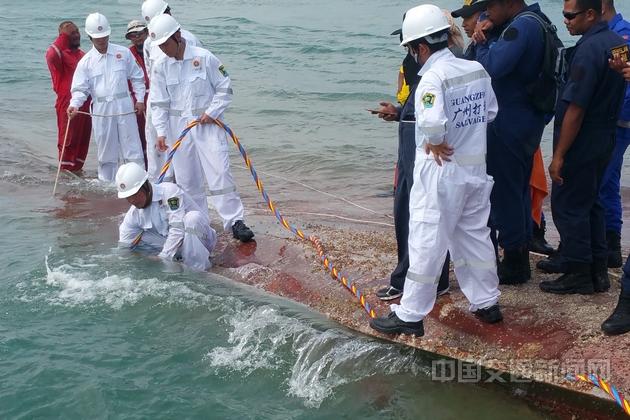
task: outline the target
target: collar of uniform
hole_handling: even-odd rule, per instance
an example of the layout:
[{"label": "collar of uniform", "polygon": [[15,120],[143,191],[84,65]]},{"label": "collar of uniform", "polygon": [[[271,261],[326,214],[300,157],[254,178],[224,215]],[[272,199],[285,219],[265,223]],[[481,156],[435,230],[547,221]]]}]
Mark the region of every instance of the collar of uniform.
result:
[{"label": "collar of uniform", "polygon": [[435,62],[445,57],[449,56],[454,57],[453,53],[447,48],[445,48],[432,54],[424,64],[421,68],[418,74],[419,76],[423,76],[430,68]]},{"label": "collar of uniform", "polygon": [[583,34],[576,44],[576,46],[581,44],[584,40],[597,33],[610,30],[607,22],[603,21],[601,21],[592,26],[587,32]]},{"label": "collar of uniform", "polygon": [[153,192],[152,197],[152,202],[162,201],[163,190],[162,188],[163,187],[158,184],[151,183],[152,188]]},{"label": "collar of uniform", "polygon": [[93,49],[95,53],[100,56],[110,55],[114,55],[114,53],[111,42],[109,43],[108,44],[107,51],[105,54],[101,54],[96,48],[95,46],[92,46],[92,51]]},{"label": "collar of uniform", "polygon": [[185,60],[191,60],[194,58],[194,54],[191,47],[187,41],[186,45],[183,58],[185,62]]}]

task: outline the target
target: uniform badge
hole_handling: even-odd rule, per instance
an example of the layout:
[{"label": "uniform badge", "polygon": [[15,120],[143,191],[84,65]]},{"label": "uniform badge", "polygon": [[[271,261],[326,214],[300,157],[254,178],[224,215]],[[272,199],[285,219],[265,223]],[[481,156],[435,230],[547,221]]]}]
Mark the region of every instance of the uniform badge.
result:
[{"label": "uniform badge", "polygon": [[432,108],[435,102],[436,95],[430,93],[426,93],[422,98],[422,101],[424,108]]},{"label": "uniform badge", "polygon": [[168,205],[171,210],[174,211],[178,209],[180,205],[178,197],[172,197],[167,200]]},{"label": "uniform badge", "polygon": [[614,59],[619,58],[623,60],[624,62],[628,62],[630,57],[629,48],[627,44],[623,44],[623,45],[618,46],[611,49],[611,54]]},{"label": "uniform badge", "polygon": [[223,65],[221,65],[218,70],[219,70],[219,71],[224,77],[228,77],[229,76],[228,73]]},{"label": "uniform badge", "polygon": [[192,62],[192,64],[195,69],[199,68],[199,67],[201,63],[200,64],[200,59],[196,57]]},{"label": "uniform badge", "polygon": [[116,59],[120,60],[121,58],[122,60],[122,55],[121,53],[117,53],[116,55]]}]

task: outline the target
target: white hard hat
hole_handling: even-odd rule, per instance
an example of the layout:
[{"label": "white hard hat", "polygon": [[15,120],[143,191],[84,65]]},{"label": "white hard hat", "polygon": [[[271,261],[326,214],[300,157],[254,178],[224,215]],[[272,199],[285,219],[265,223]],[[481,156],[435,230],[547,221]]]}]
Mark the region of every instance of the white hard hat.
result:
[{"label": "white hard hat", "polygon": [[106,17],[99,13],[93,13],[87,16],[85,24],[85,32],[92,38],[103,38],[109,36],[111,33],[111,28],[109,23]]},{"label": "white hard hat", "polygon": [[136,194],[148,179],[148,173],[138,164],[134,162],[130,162],[122,165],[119,168],[116,175],[116,184],[119,198],[126,198]]},{"label": "white hard hat", "polygon": [[436,39],[429,36],[450,28],[449,22],[441,9],[435,5],[425,4],[413,8],[407,11],[402,26],[402,38],[401,46],[404,46],[410,42],[416,40],[426,37],[429,43],[436,43],[442,41],[446,41],[448,34],[446,33],[441,37]]},{"label": "white hard hat", "polygon": [[152,43],[159,46],[165,42],[175,33],[180,30],[180,26],[176,20],[170,15],[166,14],[162,14],[154,18],[149,25],[149,35]]},{"label": "white hard hat", "polygon": [[148,24],[152,19],[161,14],[163,14],[168,7],[168,3],[162,0],[145,0],[142,5],[141,9],[142,11],[142,15]]}]

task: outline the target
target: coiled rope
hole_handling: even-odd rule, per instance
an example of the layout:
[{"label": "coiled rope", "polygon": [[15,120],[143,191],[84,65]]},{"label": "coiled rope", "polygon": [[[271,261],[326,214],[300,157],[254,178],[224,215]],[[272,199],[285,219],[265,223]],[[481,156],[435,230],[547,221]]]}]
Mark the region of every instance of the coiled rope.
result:
[{"label": "coiled rope", "polygon": [[[300,239],[311,243],[317,251],[322,264],[328,271],[332,278],[339,282],[348,290],[352,293],[365,311],[371,318],[375,318],[376,314],[367,301],[365,294],[360,290],[352,279],[345,273],[339,270],[327,255],[320,239],[313,235],[308,235],[302,230],[291,224],[281,213],[264,189],[263,183],[253,165],[244,147],[236,135],[228,125],[219,120],[212,119],[212,122],[228,134],[237,148],[250,172],[258,190],[259,190],[269,209],[274,215],[280,224],[287,230],[291,232]],[[162,182],[171,164],[174,155],[189,131],[201,122],[197,119],[188,124],[170,150],[165,163],[162,168],[157,183]]]}]

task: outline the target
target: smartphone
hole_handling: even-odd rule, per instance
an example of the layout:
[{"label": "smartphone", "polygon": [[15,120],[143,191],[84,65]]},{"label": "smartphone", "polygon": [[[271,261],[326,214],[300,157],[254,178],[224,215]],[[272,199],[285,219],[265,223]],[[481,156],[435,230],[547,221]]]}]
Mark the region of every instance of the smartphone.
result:
[{"label": "smartphone", "polygon": [[383,112],[376,110],[370,109],[368,109],[366,110],[372,114],[376,114],[393,115],[397,115],[397,113]]}]

